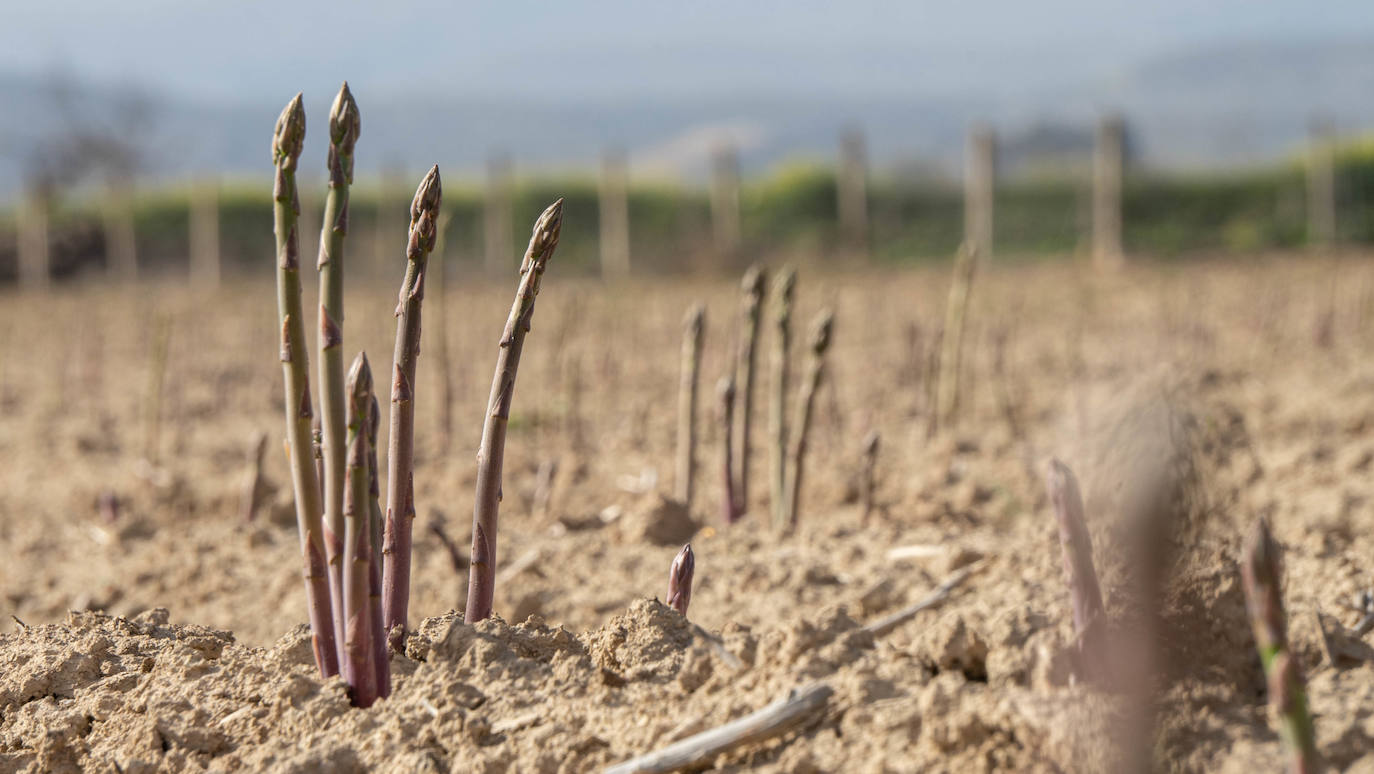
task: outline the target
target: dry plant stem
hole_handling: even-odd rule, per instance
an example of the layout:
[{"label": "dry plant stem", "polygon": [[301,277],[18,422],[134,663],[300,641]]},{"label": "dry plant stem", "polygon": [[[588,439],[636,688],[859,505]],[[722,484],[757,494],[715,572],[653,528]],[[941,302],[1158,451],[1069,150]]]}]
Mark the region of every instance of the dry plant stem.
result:
[{"label": "dry plant stem", "polygon": [[561,230],[563,203],[561,198],[546,209],[535,223],[530,242],[520,267],[520,280],[514,302],[499,343],[498,357],[477,458],[478,468],[470,561],[470,577],[465,619],[470,625],[491,616],[496,579],[498,514],[502,493],[502,474],[505,440],[519,361],[530,325],[543,273],[556,248]]},{"label": "dry plant stem", "polygon": [[283,365],[288,456],[290,460],[315,658],[323,676],[328,677],[338,673],[337,653],[324,548],[319,483],[314,463],[311,439],[311,408],[308,362],[301,297],[298,233],[299,201],[294,177],[305,134],[305,117],[299,93],[279,116],[274,134],[273,153],[276,170],[274,182],[274,212],[277,258],[278,313],[282,329],[280,359]]},{"label": "dry plant stem", "polygon": [[345,81],[334,101],[329,120],[328,186],[318,253],[319,289],[318,345],[320,356],[320,404],[322,439],[324,522],[324,539],[329,572],[337,641],[342,649],[344,643],[342,543],[344,528],[343,501],[345,494],[345,391],[342,343],[343,307],[343,244],[347,232],[349,187],[352,181],[354,147],[360,127],[357,107]]},{"label": "dry plant stem", "polygon": [[370,515],[368,426],[372,400],[372,374],[365,354],[360,352],[349,370],[347,382],[348,405],[346,414],[348,435],[346,489],[343,506],[346,525],[344,536],[342,574],[344,633],[345,640],[341,670],[350,689],[354,706],[369,707],[376,699],[378,674],[373,641],[383,636],[378,622],[372,619],[369,575],[372,562]]},{"label": "dry plant stem", "polygon": [[695,563],[694,554],[690,543],[687,543],[675,557],[670,567],[669,582],[666,603],[685,617],[690,604]]},{"label": "dry plant stem", "polygon": [[1318,765],[1312,719],[1308,711],[1304,683],[1297,657],[1288,645],[1286,620],[1281,593],[1281,567],[1278,547],[1272,537],[1266,521],[1259,519],[1246,540],[1241,569],[1248,610],[1256,643],[1268,681],[1269,704],[1281,722],[1281,735],[1290,756],[1289,770],[1295,774],[1305,774],[1316,771]]},{"label": "dry plant stem", "polygon": [[541,519],[547,518],[551,511],[553,499],[553,494],[559,467],[559,462],[557,458],[551,458],[542,462],[537,470],[535,491],[532,500],[532,512]]},{"label": "dry plant stem", "polygon": [[693,498],[696,466],[696,443],[697,437],[696,414],[698,401],[701,359],[705,324],[705,308],[703,304],[697,303],[689,310],[684,321],[684,328],[679,392],[676,469],[676,499],[690,511]]},{"label": "dry plant stem", "polygon": [[772,398],[770,408],[771,441],[770,448],[770,502],[775,529],[785,528],[786,511],[785,506],[786,495],[787,447],[788,430],[786,422],[786,413],[793,300],[795,294],[796,272],[792,267],[785,267],[775,280],[773,293],[776,300],[776,332],[773,365]]},{"label": "dry plant stem", "polygon": [[383,519],[380,503],[379,467],[377,457],[377,443],[380,420],[380,407],[374,391],[370,399],[367,432],[368,436],[369,518],[369,534],[371,542],[371,561],[369,567],[369,606],[377,637],[373,640],[374,662],[377,672],[376,684],[379,697],[384,698],[390,694],[390,681],[388,647],[382,602],[382,587],[381,550],[383,543]]},{"label": "dry plant stem", "polygon": [[722,514],[726,524],[732,524],[741,516],[734,488],[735,484],[733,460],[733,434],[734,428],[733,417],[736,393],[734,374],[730,371],[718,381],[717,390],[721,413],[723,436],[723,482]]},{"label": "dry plant stem", "polygon": [[936,425],[948,430],[955,422],[960,400],[959,383],[962,366],[962,353],[968,302],[978,258],[976,250],[967,244],[960,248],[956,260],[947,305],[938,376],[936,402]]},{"label": "dry plant stem", "polygon": [[1084,516],[1084,507],[1078,483],[1071,469],[1058,459],[1051,459],[1046,478],[1049,498],[1057,519],[1066,582],[1069,587],[1072,601],[1079,666],[1087,680],[1103,680],[1109,677],[1106,673],[1105,610],[1093,561],[1091,542]]},{"label": "dry plant stem", "polygon": [[248,456],[249,468],[244,479],[243,491],[241,497],[241,517],[246,524],[254,521],[262,497],[263,483],[263,465],[267,444],[267,434],[261,431],[257,431],[250,446],[250,452]]},{"label": "dry plant stem", "polygon": [[863,448],[863,459],[861,477],[861,521],[865,526],[869,524],[874,507],[876,484],[876,469],[877,459],[880,443],[880,435],[877,430],[871,430],[865,438]]},{"label": "dry plant stem", "polygon": [[825,682],[790,690],[787,695],[751,714],[716,728],[695,735],[652,753],[631,759],[606,769],[605,774],[659,773],[699,768],[708,764],[718,756],[741,747],[766,741],[779,736],[799,725],[823,709],[833,694],[833,690]]},{"label": "dry plant stem", "polygon": [[825,357],[830,342],[833,326],[833,312],[825,310],[814,324],[811,334],[807,369],[798,400],[796,420],[793,426],[797,434],[792,440],[791,457],[791,469],[786,488],[786,523],[788,531],[795,531],[798,524],[800,497],[803,480],[804,463],[814,409],[815,397],[820,387],[824,373]]},{"label": "dry plant stem", "polygon": [[942,603],[950,597],[954,589],[961,584],[982,565],[978,561],[961,568],[949,576],[932,592],[915,603],[864,626],[863,629],[876,637],[885,635],[910,620],[918,613]]},{"label": "dry plant stem", "polygon": [[467,568],[467,561],[463,556],[456,541],[450,537],[444,524],[436,521],[429,525],[429,530],[441,543],[449,557],[451,566],[456,574],[460,575]]},{"label": "dry plant stem", "polygon": [[734,419],[736,423],[733,456],[734,494],[737,499],[735,508],[741,516],[748,508],[748,483],[750,463],[750,446],[756,366],[761,314],[765,288],[766,276],[762,266],[755,264],[748,269],[742,281],[741,318],[743,333],[738,351],[737,374],[738,391],[736,397],[738,403]]},{"label": "dry plant stem", "polygon": [[407,266],[396,309],[397,329],[392,373],[388,460],[388,483],[383,550],[383,601],[385,628],[390,634],[399,627],[402,633],[407,628],[413,524],[415,513],[413,486],[414,399],[416,368],[420,350],[421,314],[427,259],[433,248],[441,199],[441,181],[437,164],[423,178],[411,204],[409,233],[406,251]]}]

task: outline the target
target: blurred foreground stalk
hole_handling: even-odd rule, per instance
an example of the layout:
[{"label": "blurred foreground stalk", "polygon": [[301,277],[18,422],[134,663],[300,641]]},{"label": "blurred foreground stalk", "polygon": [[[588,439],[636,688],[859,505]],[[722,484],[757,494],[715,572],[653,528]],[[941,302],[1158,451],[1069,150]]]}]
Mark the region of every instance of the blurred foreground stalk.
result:
[{"label": "blurred foreground stalk", "polygon": [[1314,730],[1305,695],[1304,682],[1296,656],[1289,647],[1286,622],[1281,593],[1281,565],[1278,548],[1264,519],[1259,519],[1245,542],[1241,569],[1248,610],[1258,651],[1267,677],[1269,704],[1281,722],[1281,736],[1290,755],[1289,770],[1295,774],[1306,774],[1318,770]]}]

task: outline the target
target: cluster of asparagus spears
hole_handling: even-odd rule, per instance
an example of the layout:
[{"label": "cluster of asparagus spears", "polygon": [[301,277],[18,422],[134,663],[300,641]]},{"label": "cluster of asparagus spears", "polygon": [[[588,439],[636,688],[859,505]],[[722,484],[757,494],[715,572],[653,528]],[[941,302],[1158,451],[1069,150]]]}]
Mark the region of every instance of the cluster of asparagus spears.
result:
[{"label": "cluster of asparagus spears", "polygon": [[[795,421],[789,426],[786,413],[790,369],[791,319],[797,272],[786,266],[774,281],[776,325],[770,414],[769,469],[770,504],[776,528],[786,531],[795,527],[799,506],[803,469],[815,399],[825,373],[825,361],[833,327],[833,312],[824,309],[815,321],[808,345],[807,369],[798,395]],[[722,515],[727,524],[737,522],[747,511],[752,448],[751,433],[759,345],[767,275],[761,266],[754,265],[746,273],[742,282],[739,343],[732,355],[731,365],[716,386],[724,434]],[[694,491],[693,480],[696,468],[696,414],[705,313],[703,305],[694,305],[685,316],[680,388],[676,494],[680,502],[690,508]]]},{"label": "cluster of asparagus spears", "polygon": [[[359,352],[345,378],[343,366],[343,249],[348,227],[348,200],[360,123],[357,105],[345,82],[334,102],[329,120],[329,184],[317,266],[319,277],[320,422],[316,441],[301,293],[298,226],[300,207],[295,175],[305,138],[306,121],[301,94],[291,100],[277,121],[273,141],[278,303],[285,394],[286,446],[291,469],[315,659],[323,677],[342,673],[356,705],[366,707],[390,693],[388,645],[398,646],[407,626],[413,522],[416,514],[413,482],[415,389],[427,262],[437,240],[442,192],[438,166],[429,169],[411,202],[405,271],[396,308],[396,342],[390,378],[390,407],[385,512],[382,508],[377,446],[380,411],[367,354]],[[537,221],[521,268],[517,295],[499,345],[497,367],[480,447],[467,620],[475,623],[491,614],[496,562],[496,535],[505,433],[523,341],[529,329],[542,274],[559,241],[562,199],[548,207]]]}]

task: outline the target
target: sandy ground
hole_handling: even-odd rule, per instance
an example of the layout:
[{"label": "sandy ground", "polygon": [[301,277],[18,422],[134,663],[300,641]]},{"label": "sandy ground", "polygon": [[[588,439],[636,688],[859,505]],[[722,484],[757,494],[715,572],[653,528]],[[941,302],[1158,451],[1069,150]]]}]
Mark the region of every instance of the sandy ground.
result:
[{"label": "sandy ground", "polygon": [[[272,288],[266,283],[206,293],[168,284],[132,289],[88,287],[0,299],[0,744],[0,771],[591,771],[757,710],[795,687],[825,683],[831,699],[786,735],[718,756],[710,765],[724,771],[1123,771],[1147,761],[1157,771],[1276,771],[1282,758],[1246,616],[1236,560],[1243,531],[1264,515],[1284,548],[1292,640],[1308,675],[1321,755],[1333,769],[1374,771],[1374,664],[1324,656],[1316,612],[1350,628],[1361,616],[1346,605],[1374,582],[1366,558],[1374,554],[1374,262],[1366,255],[1269,257],[1148,267],[1092,278],[1070,264],[997,267],[978,275],[970,311],[958,423],[930,432],[932,365],[944,314],[949,267],[839,275],[804,268],[798,290],[797,341],[822,305],[837,312],[830,380],[819,396],[798,533],[782,537],[770,530],[767,473],[771,330],[763,341],[748,516],[734,527],[720,521],[721,440],[715,391],[739,314],[735,285],[664,278],[608,287],[547,275],[518,383],[507,454],[497,619],[469,627],[457,616],[467,585],[431,528],[438,525],[467,553],[479,425],[511,288],[452,280],[449,293],[430,292],[419,383],[414,633],[393,660],[397,693],[368,711],[351,709],[342,682],[318,680],[310,660],[296,536],[284,456]],[[1070,607],[1040,471],[1053,455],[1079,472],[1122,670],[1142,678],[1110,690],[1072,679]],[[681,315],[697,299],[708,303],[698,493],[688,523],[668,517],[658,493],[672,488]],[[394,287],[350,288],[344,347],[366,347],[375,367],[390,360]],[[670,558],[689,537],[698,557],[690,620],[722,638],[730,659],[662,604]],[[863,625],[920,598],[950,573],[973,563],[975,571],[947,602],[876,638]],[[268,432],[267,474],[275,490],[254,523],[243,522],[239,504],[252,436]],[[865,525],[857,500],[862,439],[880,431],[877,508]],[[453,396],[451,434],[445,439],[440,408],[445,360]],[[538,470],[557,464],[549,502],[536,504]],[[1158,570],[1158,603],[1142,591],[1140,567]],[[157,378],[160,330],[170,331],[166,372]],[[101,497],[119,502],[113,522],[100,514]]]}]

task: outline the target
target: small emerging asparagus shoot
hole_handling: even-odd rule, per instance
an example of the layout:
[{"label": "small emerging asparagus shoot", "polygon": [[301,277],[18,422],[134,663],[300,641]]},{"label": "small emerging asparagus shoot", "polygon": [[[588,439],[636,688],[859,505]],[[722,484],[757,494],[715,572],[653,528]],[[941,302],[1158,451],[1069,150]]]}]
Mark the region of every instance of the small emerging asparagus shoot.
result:
[{"label": "small emerging asparagus shoot", "polygon": [[825,356],[830,343],[833,327],[833,312],[825,310],[815,322],[811,332],[807,372],[801,387],[794,426],[797,435],[792,439],[791,460],[792,466],[787,488],[786,513],[786,523],[789,531],[795,531],[799,521],[799,509],[805,458],[814,409],[815,397],[821,385],[825,369]]},{"label": "small emerging asparagus shoot", "polygon": [[876,491],[876,470],[877,460],[880,443],[880,435],[877,430],[872,430],[866,435],[863,446],[863,461],[861,475],[861,524],[868,526],[873,511]]},{"label": "small emerging asparagus shoot", "polygon": [[276,169],[274,181],[274,216],[277,256],[278,311],[282,331],[280,359],[283,364],[288,455],[290,460],[315,658],[322,675],[328,677],[338,673],[337,650],[324,545],[319,483],[314,463],[311,436],[312,411],[310,397],[308,362],[301,297],[298,227],[300,209],[295,174],[305,135],[305,116],[300,93],[284,109],[276,124],[273,142],[273,158]]},{"label": "small emerging asparagus shoot", "polygon": [[558,244],[563,212],[563,199],[559,198],[543,212],[534,225],[530,242],[520,267],[520,279],[515,299],[499,343],[498,357],[477,458],[478,468],[470,560],[470,576],[465,621],[471,625],[491,616],[496,580],[498,514],[502,493],[502,473],[505,441],[519,361],[530,325],[543,273]]},{"label": "small emerging asparagus shoot", "polygon": [[1046,478],[1049,497],[1057,519],[1065,576],[1072,600],[1078,667],[1087,680],[1106,680],[1106,644],[1104,640],[1106,619],[1103,601],[1093,561],[1091,542],[1084,516],[1084,507],[1077,479],[1070,468],[1058,459],[1051,459]]},{"label": "small emerging asparagus shoot", "polygon": [[676,498],[689,512],[693,500],[696,465],[696,416],[699,388],[701,359],[705,321],[705,306],[699,303],[690,308],[684,320],[679,398],[676,479]]},{"label": "small emerging asparagus shoot", "polygon": [[413,484],[414,396],[416,385],[416,368],[420,350],[421,314],[427,259],[434,246],[442,192],[437,164],[425,176],[418,187],[410,208],[410,224],[406,253],[407,265],[396,308],[397,328],[391,384],[390,433],[388,455],[388,485],[383,548],[383,602],[385,627],[390,636],[407,629],[413,523],[415,515]]},{"label": "small emerging asparagus shoot", "polygon": [[770,411],[772,442],[770,446],[770,501],[775,529],[785,528],[786,510],[787,436],[788,432],[786,415],[792,312],[796,281],[796,270],[786,266],[776,278],[773,293],[776,303],[776,332],[773,365],[772,397]]},{"label": "small emerging asparagus shoot", "polygon": [[352,182],[354,146],[360,130],[358,108],[345,81],[334,101],[329,119],[328,184],[317,263],[319,274],[319,313],[318,344],[320,355],[320,401],[323,473],[324,533],[337,642],[343,648],[345,635],[342,576],[342,537],[345,530],[343,508],[345,493],[345,395],[342,327],[344,322],[342,252],[348,225],[349,186]]},{"label": "small emerging asparagus shoot", "polygon": [[765,290],[766,276],[762,266],[755,264],[748,269],[742,281],[741,316],[743,332],[738,353],[738,391],[736,398],[739,404],[735,412],[734,420],[737,424],[734,435],[734,493],[737,498],[735,508],[741,516],[748,508],[748,487],[753,398],[761,313]]},{"label": "small emerging asparagus shoot", "polygon": [[1314,772],[1318,766],[1312,718],[1309,714],[1300,664],[1288,644],[1286,619],[1281,594],[1281,565],[1278,548],[1264,519],[1259,519],[1246,540],[1241,569],[1248,610],[1257,646],[1268,682],[1269,703],[1281,723],[1281,736],[1290,755],[1289,770],[1295,774]]},{"label": "small emerging asparagus shoot", "polygon": [[369,573],[373,562],[370,523],[370,488],[368,439],[372,398],[372,374],[365,354],[360,352],[350,368],[347,380],[348,405],[346,414],[348,435],[346,489],[343,506],[346,523],[343,550],[342,576],[345,646],[343,650],[342,673],[351,690],[353,703],[360,707],[372,706],[378,695],[376,653],[373,644],[374,638],[382,636],[380,628],[372,618]]},{"label": "small emerging asparagus shoot", "polygon": [[240,504],[242,520],[247,524],[254,521],[263,496],[263,466],[267,443],[267,433],[258,430],[254,435],[248,457],[249,466],[245,476]]},{"label": "small emerging asparagus shoot", "polygon": [[967,244],[961,247],[956,257],[952,281],[948,297],[937,384],[935,426],[949,430],[956,421],[960,405],[960,376],[962,368],[963,340],[966,326],[968,302],[979,257],[976,248]]},{"label": "small emerging asparagus shoot", "polygon": [[685,617],[691,600],[695,561],[694,554],[690,543],[687,543],[675,557],[670,567],[669,582],[666,603]]}]

